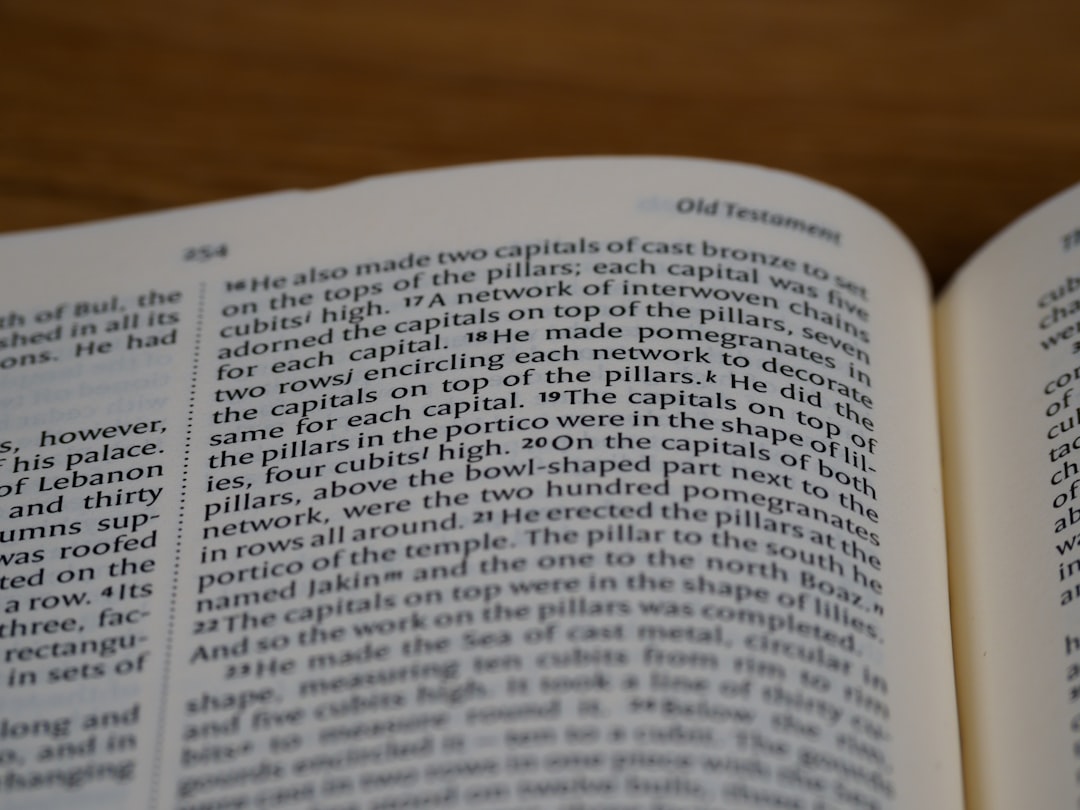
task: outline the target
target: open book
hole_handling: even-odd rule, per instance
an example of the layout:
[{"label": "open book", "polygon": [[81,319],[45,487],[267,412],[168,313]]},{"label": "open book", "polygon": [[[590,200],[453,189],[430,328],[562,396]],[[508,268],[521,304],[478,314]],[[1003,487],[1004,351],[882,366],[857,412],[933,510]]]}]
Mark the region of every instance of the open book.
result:
[{"label": "open book", "polygon": [[935,305],[917,254],[889,222],[857,199],[802,178],[742,165],[675,159],[584,159],[525,162],[418,173],[0,239],[0,804],[5,808],[672,808],[1003,808],[1076,806],[1080,782],[1080,248],[1080,192],[1067,193],[1019,222],[976,257]]}]

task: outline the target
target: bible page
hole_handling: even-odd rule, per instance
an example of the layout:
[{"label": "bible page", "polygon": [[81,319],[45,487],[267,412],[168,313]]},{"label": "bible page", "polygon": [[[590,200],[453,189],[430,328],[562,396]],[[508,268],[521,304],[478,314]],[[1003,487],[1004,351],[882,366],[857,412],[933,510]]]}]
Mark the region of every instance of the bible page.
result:
[{"label": "bible page", "polygon": [[939,304],[940,374],[956,652],[966,781],[971,805],[976,808],[1076,807],[1080,799],[1080,423],[1080,191],[1074,189],[1037,209],[994,240],[962,270]]},{"label": "bible page", "polygon": [[927,280],[907,241],[877,213],[843,193],[781,172],[694,160],[582,159],[471,167],[380,178],[323,191],[0,241],[6,297],[0,320],[0,555],[0,798],[5,807],[354,808],[952,808],[961,806]]}]

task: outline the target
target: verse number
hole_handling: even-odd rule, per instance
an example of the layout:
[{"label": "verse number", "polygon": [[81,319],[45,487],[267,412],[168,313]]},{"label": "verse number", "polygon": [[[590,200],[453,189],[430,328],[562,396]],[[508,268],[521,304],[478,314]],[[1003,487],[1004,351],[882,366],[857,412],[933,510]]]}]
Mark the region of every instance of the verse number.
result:
[{"label": "verse number", "polygon": [[228,253],[228,245],[225,243],[215,243],[188,247],[183,250],[183,260],[186,262],[204,262],[227,257]]}]

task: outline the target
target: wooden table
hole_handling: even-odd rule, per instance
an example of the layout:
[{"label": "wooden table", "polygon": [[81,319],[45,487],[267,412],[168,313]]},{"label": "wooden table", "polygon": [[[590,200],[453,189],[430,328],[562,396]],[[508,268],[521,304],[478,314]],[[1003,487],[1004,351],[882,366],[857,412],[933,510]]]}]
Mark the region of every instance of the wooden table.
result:
[{"label": "wooden table", "polygon": [[1080,3],[1048,0],[961,2],[942,0],[701,0],[571,0],[542,3],[502,1],[194,0],[176,4],[143,0],[0,0],[0,231],[55,225],[289,187],[317,187],[372,174],[469,161],[566,154],[682,154],[756,162],[799,172],[845,188],[883,210],[913,238],[939,284],[990,235],[1032,205],[1080,179]]}]

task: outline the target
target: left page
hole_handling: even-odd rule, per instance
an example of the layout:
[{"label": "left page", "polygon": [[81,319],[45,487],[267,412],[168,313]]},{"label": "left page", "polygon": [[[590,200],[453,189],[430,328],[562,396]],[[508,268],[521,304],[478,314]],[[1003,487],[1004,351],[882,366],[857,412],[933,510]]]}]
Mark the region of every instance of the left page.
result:
[{"label": "left page", "polygon": [[592,159],[484,166],[381,178],[341,188],[0,240],[6,296],[0,322],[0,555],[0,802],[5,807],[641,808],[958,808],[961,804],[926,277],[905,239],[876,212],[838,191],[780,172],[704,161]]}]

